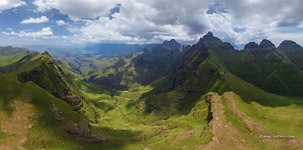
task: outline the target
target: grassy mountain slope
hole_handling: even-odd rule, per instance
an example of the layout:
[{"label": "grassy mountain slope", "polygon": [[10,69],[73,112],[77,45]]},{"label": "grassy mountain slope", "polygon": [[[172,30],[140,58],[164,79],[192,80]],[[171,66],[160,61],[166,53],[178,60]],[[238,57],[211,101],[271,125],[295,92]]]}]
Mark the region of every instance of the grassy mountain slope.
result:
[{"label": "grassy mountain slope", "polygon": [[217,55],[231,73],[246,81],[251,83],[260,88],[266,91],[274,93],[283,95],[302,96],[302,92],[303,85],[301,84],[303,81],[303,72],[284,55],[284,53],[277,49],[276,50],[270,51],[257,56],[254,53],[254,51],[246,50],[239,52],[230,53],[227,57],[226,53],[218,52],[217,51]]},{"label": "grassy mountain slope", "polygon": [[67,75],[64,72],[61,67],[57,65],[57,64],[47,52],[40,54],[29,54],[19,61],[1,68],[1,72],[6,73],[12,76],[17,76],[21,82],[27,82],[32,81],[44,89],[48,91],[57,97],[64,100],[73,106],[78,104],[82,101],[79,96],[77,96],[76,92],[73,88],[67,81],[69,80]]},{"label": "grassy mountain slope", "polygon": [[49,93],[32,82],[24,83],[26,84],[21,83],[14,77],[0,74],[0,104],[1,108],[0,115],[2,122],[0,126],[1,132],[0,137],[1,141],[0,146],[19,149],[23,147],[30,149],[58,149],[56,148],[71,149],[79,148],[81,141],[77,141],[77,139],[93,140],[95,137],[90,135],[89,127],[87,121],[77,113],[73,111],[71,106],[53,96]]},{"label": "grassy mountain slope", "polygon": [[134,66],[132,64],[132,59],[133,59],[139,55],[141,54],[139,53],[135,54],[132,54],[121,56],[117,58],[104,58],[101,60],[99,60],[99,63],[97,71],[96,71],[88,77],[87,81],[91,83],[93,83],[97,85],[101,88],[108,91],[112,92],[118,90],[123,90],[127,89],[130,85],[135,83],[135,78],[137,74],[136,74]]},{"label": "grassy mountain slope", "polygon": [[280,44],[278,48],[285,53],[285,54],[295,65],[302,70],[303,70],[303,58],[302,60],[303,54],[303,48],[301,46],[294,42],[289,40],[286,40],[284,41]]},{"label": "grassy mountain slope", "polygon": [[25,56],[29,54],[29,51],[25,49],[20,48],[6,47],[0,47],[0,67],[2,67],[8,65],[17,61],[21,59]]}]

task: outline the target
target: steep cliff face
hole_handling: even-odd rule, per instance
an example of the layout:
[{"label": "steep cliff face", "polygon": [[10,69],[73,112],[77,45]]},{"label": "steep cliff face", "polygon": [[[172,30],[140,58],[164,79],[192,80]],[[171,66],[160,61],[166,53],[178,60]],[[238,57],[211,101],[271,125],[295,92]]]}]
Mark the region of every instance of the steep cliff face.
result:
[{"label": "steep cliff face", "polygon": [[211,92],[223,93],[230,90],[241,94],[234,84],[233,80],[236,79],[247,84],[251,84],[267,92],[292,96],[303,96],[302,92],[303,86],[303,73],[291,60],[284,52],[276,48],[269,40],[263,40],[260,44],[254,43],[250,43],[245,46],[244,50],[240,51],[236,51],[229,43],[224,43],[218,38],[213,36],[212,33],[209,33],[199,40],[200,41],[184,54],[178,62],[170,71],[156,86],[153,90],[143,95],[142,98],[145,104],[145,112],[150,112],[154,111],[159,112],[174,113],[188,109],[192,107],[201,95]]},{"label": "steep cliff face", "polygon": [[221,40],[215,37],[210,32],[202,38],[201,38],[198,44],[192,46],[192,48],[186,52],[178,62],[177,64],[173,66],[169,73],[160,81],[152,91],[143,95],[142,99],[144,100],[146,108],[145,111],[148,112],[156,111],[157,112],[163,112],[169,114],[173,114],[179,112],[183,112],[192,108],[197,100],[204,94],[210,91],[213,91],[221,93],[225,91],[229,90],[226,80],[225,76],[226,70],[224,66],[217,56],[214,51],[234,51],[233,47],[230,45],[221,41]]}]

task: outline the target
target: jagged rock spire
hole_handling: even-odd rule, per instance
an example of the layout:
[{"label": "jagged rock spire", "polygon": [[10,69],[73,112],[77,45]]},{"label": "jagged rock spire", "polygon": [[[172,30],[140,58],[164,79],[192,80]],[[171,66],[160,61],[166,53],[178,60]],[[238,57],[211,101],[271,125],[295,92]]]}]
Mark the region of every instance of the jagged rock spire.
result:
[{"label": "jagged rock spire", "polygon": [[212,32],[209,31],[206,35],[203,36],[203,38],[213,38],[214,37]]},{"label": "jagged rock spire", "polygon": [[217,42],[222,42],[219,38],[215,37],[212,32],[209,31],[209,32],[200,39],[198,44],[202,44],[205,43],[203,44]]}]

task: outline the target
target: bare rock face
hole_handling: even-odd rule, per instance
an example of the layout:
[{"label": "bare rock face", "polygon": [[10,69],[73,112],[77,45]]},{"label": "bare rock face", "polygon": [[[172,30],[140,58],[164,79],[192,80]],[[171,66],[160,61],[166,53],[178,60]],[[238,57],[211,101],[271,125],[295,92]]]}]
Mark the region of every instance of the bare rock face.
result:
[{"label": "bare rock face", "polygon": [[104,141],[99,137],[91,133],[90,129],[90,125],[87,121],[83,121],[79,123],[76,123],[70,122],[66,125],[65,129],[71,134],[72,134],[80,140],[85,141],[89,143],[96,143]]},{"label": "bare rock face", "polygon": [[78,105],[82,100],[79,96],[71,95],[68,96],[64,99],[69,105],[74,106]]},{"label": "bare rock face", "polygon": [[66,118],[62,117],[62,112],[58,109],[54,103],[52,103],[51,106],[51,110],[53,114],[53,116],[56,121],[65,122],[64,128],[65,128],[66,131],[73,135],[80,140],[90,143],[95,143],[103,141],[97,136],[92,134],[90,128],[90,124],[86,121],[82,121],[78,123],[70,122],[66,122]]}]

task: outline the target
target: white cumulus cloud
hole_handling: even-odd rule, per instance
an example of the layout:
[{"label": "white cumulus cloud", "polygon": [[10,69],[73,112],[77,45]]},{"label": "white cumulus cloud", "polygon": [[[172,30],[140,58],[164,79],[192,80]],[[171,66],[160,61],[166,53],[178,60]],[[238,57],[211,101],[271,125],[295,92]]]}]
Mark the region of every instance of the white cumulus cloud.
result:
[{"label": "white cumulus cloud", "polygon": [[63,26],[68,24],[63,20],[57,20],[56,22],[58,26]]},{"label": "white cumulus cloud", "polygon": [[56,9],[60,11],[60,13],[68,15],[72,18],[76,19],[83,18],[91,18],[108,15],[109,11],[118,4],[119,4],[120,0],[35,0],[34,3],[38,8],[39,11],[46,11],[52,9]]},{"label": "white cumulus cloud", "polygon": [[9,9],[11,8],[18,7],[22,5],[26,5],[26,3],[21,0],[0,0],[0,11],[3,10]]},{"label": "white cumulus cloud", "polygon": [[41,31],[33,32],[27,32],[25,31],[15,32],[16,31],[8,32],[3,33],[7,35],[12,35],[22,37],[37,38],[50,38],[54,35],[52,29],[49,27],[47,27],[40,30]]},{"label": "white cumulus cloud", "polygon": [[172,0],[164,1],[157,0],[153,1],[144,0],[140,1],[132,0],[121,0],[120,12],[112,15],[113,19],[102,15],[99,19],[82,19],[85,23],[83,26],[74,28],[71,31],[79,37],[82,37],[82,41],[91,42],[115,41],[133,43],[145,43],[160,42],[165,39],[169,39],[174,38],[181,41],[192,41],[198,39],[205,30],[206,26],[204,21],[206,16],[206,11],[211,1],[207,0],[202,2],[194,0],[176,2]]},{"label": "white cumulus cloud", "polygon": [[32,18],[26,19],[21,22],[21,24],[27,24],[40,23],[44,23],[49,21],[49,19],[45,16],[43,16],[39,18]]}]

